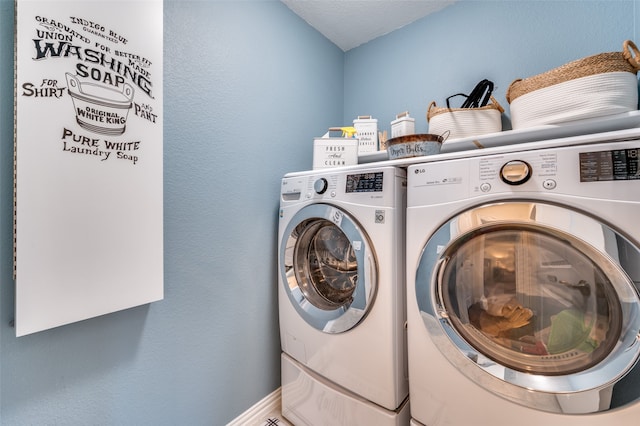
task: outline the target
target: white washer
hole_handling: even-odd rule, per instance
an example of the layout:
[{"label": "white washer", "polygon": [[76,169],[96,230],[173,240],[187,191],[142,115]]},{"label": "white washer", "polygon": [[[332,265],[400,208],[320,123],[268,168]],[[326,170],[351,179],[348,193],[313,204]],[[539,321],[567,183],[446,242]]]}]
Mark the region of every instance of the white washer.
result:
[{"label": "white washer", "polygon": [[282,353],[282,414],[295,424],[314,425],[407,425],[409,421],[406,351],[404,259],[404,208],[406,200],[406,171],[396,167],[373,167],[369,166],[288,174],[282,180],[279,232],[279,281],[278,292]]},{"label": "white washer", "polygon": [[640,300],[638,294],[640,283],[640,179],[639,168],[640,138],[618,142],[591,136],[581,144],[548,148],[546,144],[530,144],[521,152],[503,152],[408,166],[407,223],[407,319],[411,414],[413,425],[482,425],[516,424],[520,426],[561,425],[636,425],[640,418]]}]

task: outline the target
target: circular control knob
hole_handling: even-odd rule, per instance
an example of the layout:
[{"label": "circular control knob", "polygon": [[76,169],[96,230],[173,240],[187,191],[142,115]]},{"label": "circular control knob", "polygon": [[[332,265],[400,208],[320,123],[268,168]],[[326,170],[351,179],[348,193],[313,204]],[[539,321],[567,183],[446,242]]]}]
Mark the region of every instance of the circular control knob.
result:
[{"label": "circular control knob", "polygon": [[322,194],[326,191],[328,187],[328,183],[326,179],[324,178],[320,178],[314,182],[314,189],[317,194]]},{"label": "circular control knob", "polygon": [[530,178],[531,174],[531,168],[529,164],[523,161],[519,160],[514,160],[508,162],[504,164],[500,171],[500,175],[502,180],[506,183],[510,185],[519,185],[524,183]]}]

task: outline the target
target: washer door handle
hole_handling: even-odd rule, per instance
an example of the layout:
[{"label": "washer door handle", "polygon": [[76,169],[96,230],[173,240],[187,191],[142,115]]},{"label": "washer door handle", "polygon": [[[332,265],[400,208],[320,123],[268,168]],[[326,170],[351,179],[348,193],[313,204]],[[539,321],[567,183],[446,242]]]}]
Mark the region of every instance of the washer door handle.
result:
[{"label": "washer door handle", "polygon": [[436,278],[436,284],[435,288],[436,290],[435,301],[437,304],[437,314],[442,318],[449,319],[448,313],[441,298],[444,273],[445,270],[450,258],[449,256],[444,256],[438,260],[435,266],[434,271],[434,275]]}]

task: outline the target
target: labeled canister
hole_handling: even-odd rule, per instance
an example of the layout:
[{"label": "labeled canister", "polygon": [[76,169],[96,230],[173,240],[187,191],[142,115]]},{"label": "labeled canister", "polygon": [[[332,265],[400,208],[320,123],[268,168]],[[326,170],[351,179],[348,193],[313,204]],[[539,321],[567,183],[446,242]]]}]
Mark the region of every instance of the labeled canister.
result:
[{"label": "labeled canister", "polygon": [[408,135],[415,134],[415,119],[409,116],[409,111],[404,112],[396,115],[396,119],[391,122],[391,138]]},{"label": "labeled canister", "polygon": [[359,116],[353,120],[353,126],[356,130],[356,137],[358,140],[358,153],[374,152],[378,151],[378,132],[377,119],[375,119],[370,116]]}]

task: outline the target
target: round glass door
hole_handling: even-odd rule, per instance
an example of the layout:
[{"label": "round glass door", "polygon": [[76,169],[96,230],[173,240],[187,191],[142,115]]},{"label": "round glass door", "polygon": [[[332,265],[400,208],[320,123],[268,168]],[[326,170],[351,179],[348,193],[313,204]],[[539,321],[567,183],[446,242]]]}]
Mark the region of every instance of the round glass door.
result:
[{"label": "round glass door", "polygon": [[354,250],[345,234],[332,222],[322,219],[302,222],[292,234],[298,236],[294,250],[293,265],[300,265],[295,268],[296,280],[302,292],[309,302],[321,309],[330,310],[348,304],[352,301],[357,284],[357,262]]},{"label": "round glass door", "polygon": [[456,241],[448,247],[439,286],[442,303],[455,329],[471,345],[491,359],[511,369],[543,375],[569,374],[588,369],[602,361],[617,343],[621,332],[622,320],[621,306],[610,280],[597,263],[600,257],[593,250],[585,253],[569,243],[565,236],[544,229],[520,225],[495,225],[482,227],[467,238]]},{"label": "round glass door", "polygon": [[[431,236],[422,253],[416,275],[417,304],[435,345],[461,372],[487,389],[527,406],[544,407],[550,394],[565,395],[605,388],[619,380],[634,366],[640,355],[640,301],[636,284],[625,271],[635,264],[640,264],[640,250],[620,233],[589,216],[560,206],[530,202],[506,202],[481,206],[461,213],[444,224]],[[484,370],[489,376],[478,374],[478,368]]]},{"label": "round glass door", "polygon": [[359,323],[368,310],[374,296],[376,275],[375,263],[368,239],[361,231],[355,220],[341,210],[331,206],[319,204],[309,206],[302,210],[294,217],[286,231],[282,244],[281,265],[286,290],[289,298],[300,315],[311,325],[320,330],[330,333],[339,333],[350,329]]}]

